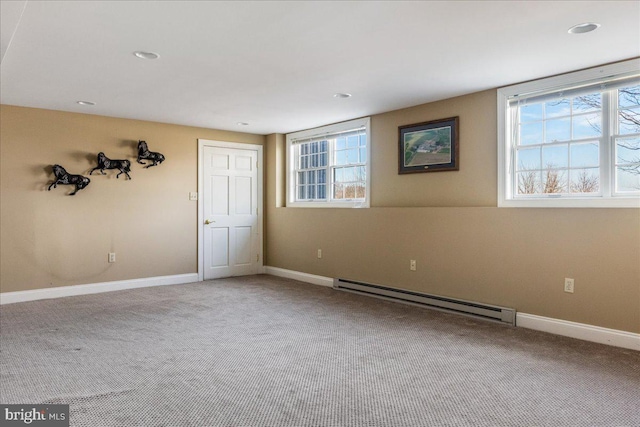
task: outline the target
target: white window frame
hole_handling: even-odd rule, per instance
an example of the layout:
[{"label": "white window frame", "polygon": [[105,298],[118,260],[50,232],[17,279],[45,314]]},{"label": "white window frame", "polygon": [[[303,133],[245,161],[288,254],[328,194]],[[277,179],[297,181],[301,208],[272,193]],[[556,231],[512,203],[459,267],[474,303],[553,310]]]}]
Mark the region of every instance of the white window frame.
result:
[{"label": "white window frame", "polygon": [[[607,173],[603,183],[607,188],[597,196],[558,196],[540,195],[540,197],[518,197],[515,193],[515,166],[514,162],[515,142],[510,141],[512,133],[509,106],[509,100],[515,96],[527,94],[542,93],[556,91],[582,84],[594,83],[609,77],[640,75],[640,59],[627,61],[562,75],[529,82],[498,89],[497,93],[498,141],[498,207],[565,207],[640,208],[640,197],[636,194],[624,195],[611,193],[614,180],[613,175],[615,171],[613,165],[615,144],[612,139],[603,141],[600,153],[601,166]],[[613,109],[608,112],[603,110],[603,120],[608,121],[616,120]]]},{"label": "white window frame", "polygon": [[[370,208],[371,175],[371,144],[370,117],[357,119],[292,133],[286,135],[286,169],[287,207],[320,208]],[[295,184],[295,170],[293,160],[295,155],[294,151],[295,147],[294,141],[304,139],[342,132],[364,127],[366,136],[366,179],[365,196],[364,200],[360,199],[346,199],[342,200],[330,199],[332,177],[327,173],[327,201],[296,201]],[[329,148],[327,171],[331,171],[333,148]]]}]

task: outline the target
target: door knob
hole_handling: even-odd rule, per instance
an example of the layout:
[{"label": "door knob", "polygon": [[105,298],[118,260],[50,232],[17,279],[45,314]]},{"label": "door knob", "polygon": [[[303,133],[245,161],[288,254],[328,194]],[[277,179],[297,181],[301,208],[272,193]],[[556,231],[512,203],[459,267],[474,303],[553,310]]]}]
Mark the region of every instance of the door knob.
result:
[{"label": "door knob", "polygon": [[205,219],[205,224],[208,225],[214,223],[215,223],[215,221],[211,221],[207,219],[206,221]]}]

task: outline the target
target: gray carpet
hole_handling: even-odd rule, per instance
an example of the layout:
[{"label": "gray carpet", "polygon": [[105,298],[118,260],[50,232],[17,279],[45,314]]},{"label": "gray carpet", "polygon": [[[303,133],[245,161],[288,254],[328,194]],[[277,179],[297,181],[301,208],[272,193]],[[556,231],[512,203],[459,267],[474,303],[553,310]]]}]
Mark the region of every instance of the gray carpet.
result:
[{"label": "gray carpet", "polygon": [[0,403],[70,403],[72,426],[524,426],[640,426],[640,352],[601,345],[405,305],[268,276],[254,276],[191,284],[140,289],[1,306],[0,314]]}]

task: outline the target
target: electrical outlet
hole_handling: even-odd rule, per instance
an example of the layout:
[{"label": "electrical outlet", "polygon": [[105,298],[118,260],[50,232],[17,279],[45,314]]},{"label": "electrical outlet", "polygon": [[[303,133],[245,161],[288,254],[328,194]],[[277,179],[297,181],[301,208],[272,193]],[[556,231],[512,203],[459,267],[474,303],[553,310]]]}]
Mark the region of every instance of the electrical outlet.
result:
[{"label": "electrical outlet", "polygon": [[108,255],[108,262],[111,263],[115,263],[116,261],[116,254],[114,252],[110,252]]},{"label": "electrical outlet", "polygon": [[197,201],[198,199],[198,193],[196,192],[189,192],[189,200],[192,201]]},{"label": "electrical outlet", "polygon": [[412,271],[416,271],[417,269],[417,267],[416,260],[410,260],[410,270]]},{"label": "electrical outlet", "polygon": [[564,291],[570,293],[574,293],[574,279],[572,278],[565,278],[564,287]]},{"label": "electrical outlet", "polygon": [[317,251],[317,258],[320,259],[322,258],[322,251],[323,250],[319,249]]}]

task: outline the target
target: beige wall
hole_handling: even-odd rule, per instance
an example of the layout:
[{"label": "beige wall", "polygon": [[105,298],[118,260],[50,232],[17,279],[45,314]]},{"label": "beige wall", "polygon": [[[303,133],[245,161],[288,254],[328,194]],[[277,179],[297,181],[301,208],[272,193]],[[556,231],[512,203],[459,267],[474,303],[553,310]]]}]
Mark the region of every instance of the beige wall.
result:
[{"label": "beige wall", "polygon": [[[267,162],[269,166],[266,193],[267,264],[271,266],[329,277],[339,277],[516,308],[521,312],[640,333],[640,211],[636,209],[537,209],[497,208],[497,166],[496,91],[487,91],[462,97],[372,116],[372,207],[368,209],[311,209],[282,207],[284,188],[284,139],[282,135],[270,135],[267,139]],[[460,116],[460,171],[397,175],[397,150],[398,126],[449,117]],[[569,294],[562,290],[565,276],[575,278],[575,294]],[[409,259],[417,259],[418,271],[409,271]],[[323,259],[317,259],[317,248],[323,249]]]},{"label": "beige wall", "polygon": [[[180,274],[197,272],[197,202],[188,200],[188,192],[197,191],[197,138],[257,144],[264,144],[263,136],[149,122],[17,107],[2,105],[1,110],[0,156],[1,186],[0,221],[1,242],[0,253],[0,290],[4,292]],[[60,186],[48,192],[46,187],[53,177],[48,166],[61,163],[70,173],[85,174],[96,164],[95,156],[101,150],[111,159],[130,159],[132,163],[132,180],[116,179],[114,171],[107,171],[107,177],[94,172],[89,186],[73,197],[67,196],[73,186]],[[161,166],[145,169],[135,162],[138,139],[146,139],[151,150],[163,153],[167,159]],[[117,263],[107,263],[107,252],[117,252]]]},{"label": "beige wall", "polygon": [[[188,192],[197,190],[197,138],[266,145],[265,207],[266,265],[330,277],[340,277],[512,307],[523,312],[640,333],[640,210],[634,209],[496,209],[496,91],[487,91],[458,98],[372,116],[372,209],[308,209],[284,207],[284,135],[261,136],[139,121],[8,106],[1,106],[0,174],[0,290],[4,292],[197,272],[197,203],[188,200]],[[397,126],[460,115],[461,171],[397,175]],[[94,174],[89,187],[70,198],[68,185],[45,191],[52,176],[46,171],[49,164],[60,163],[73,173],[85,173],[95,164],[94,155],[104,150],[110,158],[132,158],[132,181]],[[135,162],[135,143],[139,139],[147,139],[152,150],[164,153],[168,160],[159,167],[144,169]],[[576,279],[576,292],[571,295],[562,291],[564,276]],[[409,258],[418,260],[418,272],[408,271]],[[118,262],[107,264],[107,252],[117,252]],[[323,259],[316,259],[317,248],[323,249]]]}]

